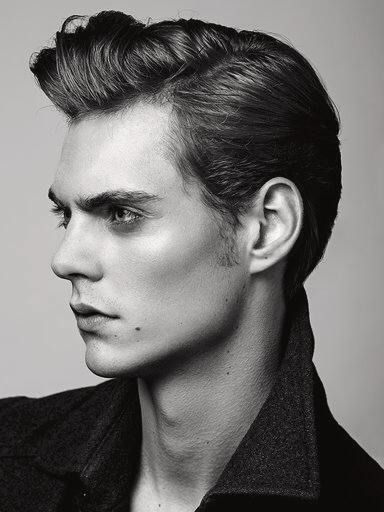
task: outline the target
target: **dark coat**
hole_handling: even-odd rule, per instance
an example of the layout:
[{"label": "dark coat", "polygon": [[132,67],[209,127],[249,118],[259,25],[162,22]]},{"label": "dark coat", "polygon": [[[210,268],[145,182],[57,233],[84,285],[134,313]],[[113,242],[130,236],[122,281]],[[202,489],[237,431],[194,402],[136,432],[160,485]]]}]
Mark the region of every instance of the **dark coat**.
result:
[{"label": "dark coat", "polygon": [[[343,510],[384,511],[384,471],[338,424],[329,410],[324,389],[312,361],[314,344],[305,289],[301,289],[289,306],[283,335],[284,355],[275,384],[268,398],[215,484],[203,498],[197,510],[201,512],[280,510],[320,510]],[[141,443],[141,418],[136,379],[116,378],[95,386],[71,390],[40,398],[14,397],[0,400],[0,512],[61,512],[65,511],[104,512],[129,512],[130,489],[135,474]]]}]

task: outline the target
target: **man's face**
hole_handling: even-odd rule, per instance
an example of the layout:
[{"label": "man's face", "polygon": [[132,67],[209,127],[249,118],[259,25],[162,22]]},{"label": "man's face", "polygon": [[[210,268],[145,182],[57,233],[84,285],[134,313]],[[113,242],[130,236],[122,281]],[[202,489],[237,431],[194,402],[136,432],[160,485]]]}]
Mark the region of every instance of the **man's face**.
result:
[{"label": "man's face", "polygon": [[[209,349],[223,341],[234,330],[248,274],[245,263],[245,243],[236,234],[235,249],[240,256],[238,264],[230,266],[221,264],[227,248],[220,233],[219,224],[212,213],[201,201],[198,184],[190,185],[184,190],[182,177],[172,161],[166,156],[164,139],[167,135],[169,114],[165,108],[141,104],[113,118],[85,119],[71,126],[65,139],[58,169],[51,189],[64,214],[65,232],[62,242],[52,261],[52,268],[56,274],[72,283],[71,305],[81,311],[81,305],[90,306],[109,316],[81,315],[77,317],[78,327],[86,345],[86,364],[94,373],[107,377],[120,375],[141,376],[167,371],[171,366]],[[131,203],[127,193],[142,194],[142,201]],[[145,202],[143,194],[158,196]]]}]

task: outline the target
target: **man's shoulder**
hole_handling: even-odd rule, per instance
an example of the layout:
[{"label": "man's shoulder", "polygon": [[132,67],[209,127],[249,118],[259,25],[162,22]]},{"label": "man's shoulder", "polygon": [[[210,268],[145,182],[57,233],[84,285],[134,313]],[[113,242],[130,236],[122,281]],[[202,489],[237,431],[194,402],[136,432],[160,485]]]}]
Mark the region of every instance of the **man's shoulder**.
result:
[{"label": "man's shoulder", "polygon": [[326,400],[322,400],[317,414],[317,429],[320,469],[321,491],[321,501],[330,501],[335,502],[339,499],[343,502],[375,506],[379,505],[384,507],[384,470],[352,436],[337,421],[330,410]]},{"label": "man's shoulder", "polygon": [[332,436],[325,440],[327,446],[322,448],[321,461],[323,466],[322,479],[323,486],[332,494],[337,488],[338,494],[349,497],[353,502],[356,498],[363,499],[365,504],[372,501],[372,505],[380,503],[384,508],[384,470],[352,436],[333,418]]},{"label": "man's shoulder", "polygon": [[25,396],[14,396],[0,399],[0,454],[11,447],[20,447],[27,444],[47,429],[64,422],[72,415],[82,411],[91,412],[96,403],[104,403],[115,387],[115,380],[111,379],[96,385],[84,387],[63,391],[37,398]]}]

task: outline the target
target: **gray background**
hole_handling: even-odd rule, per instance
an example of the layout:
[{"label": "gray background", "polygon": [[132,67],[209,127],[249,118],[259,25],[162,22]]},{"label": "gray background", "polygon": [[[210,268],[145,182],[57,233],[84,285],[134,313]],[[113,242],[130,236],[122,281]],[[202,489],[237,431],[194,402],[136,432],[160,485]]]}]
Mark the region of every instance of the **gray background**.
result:
[{"label": "gray background", "polygon": [[371,455],[384,466],[383,337],[382,333],[384,238],[382,226],[384,215],[383,139],[384,111],[383,37],[384,2],[371,0],[267,1],[183,0],[85,1],[47,2],[8,2],[2,9],[0,25],[1,77],[1,224],[1,329],[0,396],[22,395],[39,396],[71,388],[94,384],[102,380],[91,373],[84,364],[84,347],[68,304],[71,285],[56,278],[50,270],[50,258],[61,236],[48,209],[47,190],[52,180],[66,124],[34,83],[33,77],[28,68],[29,54],[48,43],[62,21],[71,14],[90,14],[109,9],[121,10],[145,21],[149,17],[154,21],[172,17],[195,17],[240,28],[264,30],[285,36],[305,55],[320,73],[341,114],[342,126],[343,192],[338,220],[324,259],[306,284],[316,342],[315,361],[326,388],[331,407],[336,418]]}]

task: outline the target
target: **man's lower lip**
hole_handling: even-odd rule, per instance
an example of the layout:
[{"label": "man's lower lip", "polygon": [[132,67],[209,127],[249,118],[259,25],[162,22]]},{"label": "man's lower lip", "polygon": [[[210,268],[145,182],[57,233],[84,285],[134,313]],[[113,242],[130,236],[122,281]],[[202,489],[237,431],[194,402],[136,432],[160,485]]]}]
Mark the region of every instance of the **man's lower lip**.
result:
[{"label": "man's lower lip", "polygon": [[102,327],[110,321],[116,318],[100,314],[89,315],[87,316],[77,314],[76,316],[78,328],[84,331],[93,331],[98,329]]}]

